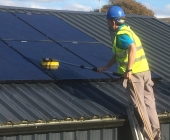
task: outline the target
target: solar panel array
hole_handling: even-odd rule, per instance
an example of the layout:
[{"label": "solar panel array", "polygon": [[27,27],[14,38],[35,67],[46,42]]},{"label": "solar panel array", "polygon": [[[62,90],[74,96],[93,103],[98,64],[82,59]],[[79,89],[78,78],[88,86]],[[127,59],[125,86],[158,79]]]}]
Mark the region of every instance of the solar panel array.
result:
[{"label": "solar panel array", "polygon": [[[1,60],[1,66],[0,81],[11,81],[48,80],[80,79],[107,79],[113,77],[102,73],[98,73],[91,70],[87,70],[77,67],[66,64],[60,63],[58,70],[52,71],[45,70],[40,64],[41,58],[53,58],[61,61],[78,65],[84,65],[85,67],[92,68],[104,65],[104,61],[109,59],[112,55],[110,49],[84,33],[67,23],[57,17],[52,15],[34,14],[26,14],[16,13],[0,12],[0,17],[2,20],[0,28],[0,36],[2,41],[0,42],[1,52],[0,50]],[[104,52],[102,54],[98,52]]]},{"label": "solar panel array", "polygon": [[[53,71],[49,71],[42,68],[40,62],[42,58],[52,58],[68,63],[74,64],[80,66],[82,65],[89,68],[100,67],[105,65],[109,60],[112,56],[111,49],[97,41],[96,39],[88,35],[81,31],[54,15],[36,14],[0,12],[0,17],[1,21],[0,26],[0,36],[1,40],[0,45],[1,64],[0,81],[30,81],[54,80],[77,79],[105,79],[116,78],[115,76],[102,73],[98,73],[91,70],[88,70],[66,64],[60,63],[58,70]],[[116,71],[117,67],[116,65],[109,70]]]}]

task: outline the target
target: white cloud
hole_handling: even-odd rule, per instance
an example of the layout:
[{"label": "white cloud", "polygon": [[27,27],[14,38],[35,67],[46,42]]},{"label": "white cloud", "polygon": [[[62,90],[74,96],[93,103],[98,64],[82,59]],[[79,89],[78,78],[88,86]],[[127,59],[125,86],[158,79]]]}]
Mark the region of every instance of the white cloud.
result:
[{"label": "white cloud", "polygon": [[[0,5],[11,6],[16,6],[17,4],[17,3],[12,1],[8,1],[0,0]],[[18,2],[18,4],[19,4],[19,3]]]},{"label": "white cloud", "polygon": [[[79,11],[93,11],[93,8],[89,6],[85,6],[80,4],[69,4],[63,7],[57,6],[57,4],[53,5],[52,4],[48,5],[49,3],[50,2],[56,2],[54,3],[62,1],[64,2],[66,0],[28,0],[30,1],[26,0],[15,0],[17,1],[11,0],[0,0],[0,5],[9,6],[24,7],[35,8],[44,9],[48,9],[63,10]],[[46,3],[48,3],[45,7],[43,3],[43,7],[42,4],[42,3],[48,2]]]},{"label": "white cloud", "polygon": [[31,4],[27,7],[34,8],[43,9],[47,9],[45,7],[35,4]]},{"label": "white cloud", "polygon": [[94,9],[89,6],[85,6],[78,4],[70,4],[72,5],[68,5],[63,9],[66,10],[79,11],[94,11],[92,10]]},{"label": "white cloud", "polygon": [[15,1],[15,2],[11,0],[5,0],[7,1],[1,0],[0,1],[0,5],[6,6],[10,6],[23,7],[36,8],[45,9],[47,8],[40,5],[36,4],[33,2],[29,3],[31,2],[27,3],[29,2],[25,2],[21,1],[23,2],[17,1]]},{"label": "white cloud", "polygon": [[141,3],[144,5],[149,9],[150,9],[154,12],[156,17],[159,18],[163,18],[170,17],[170,4],[166,6],[163,8],[159,8],[152,6],[148,3]]},{"label": "white cloud", "polygon": [[[60,1],[62,0],[31,0],[29,1],[40,2],[51,2]],[[27,1],[28,1],[29,0],[27,0]]]}]

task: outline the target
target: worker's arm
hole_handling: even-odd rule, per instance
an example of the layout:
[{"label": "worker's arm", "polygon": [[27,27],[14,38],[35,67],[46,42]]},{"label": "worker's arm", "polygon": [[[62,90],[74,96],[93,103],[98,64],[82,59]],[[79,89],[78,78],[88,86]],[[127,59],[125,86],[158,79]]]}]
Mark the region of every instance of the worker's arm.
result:
[{"label": "worker's arm", "polygon": [[101,72],[106,70],[107,71],[112,65],[116,63],[116,56],[114,54],[109,61],[104,67],[100,68],[97,69],[98,72]]},{"label": "worker's arm", "polygon": [[[128,62],[126,70],[127,68],[127,70],[132,69],[133,64],[134,64],[136,53],[136,45],[133,43],[129,45],[128,50]],[[125,72],[124,75],[125,78],[130,79],[131,79],[131,72]]]}]

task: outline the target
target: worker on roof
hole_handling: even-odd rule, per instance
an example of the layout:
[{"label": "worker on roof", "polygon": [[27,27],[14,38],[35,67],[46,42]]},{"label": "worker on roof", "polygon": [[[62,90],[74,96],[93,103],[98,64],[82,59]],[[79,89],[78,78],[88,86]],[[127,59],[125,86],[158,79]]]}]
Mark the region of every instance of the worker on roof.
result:
[{"label": "worker on roof", "polygon": [[[152,85],[153,87],[153,83],[151,79],[151,75],[148,64],[143,47],[139,38],[128,26],[124,24],[125,20],[125,15],[123,9],[118,6],[112,6],[108,9],[107,14],[107,18],[109,30],[111,32],[113,39],[112,37],[113,43],[112,50],[114,54],[110,60],[104,67],[100,68],[98,68],[98,72],[101,72],[109,69],[113,64],[117,63],[118,65],[118,73],[123,74],[124,78],[123,85],[126,90],[128,96],[129,106],[134,108],[132,109],[137,110],[138,110],[134,92],[133,86],[135,86],[139,99],[142,110],[147,123],[151,133],[154,140],[160,140],[160,126],[156,110],[155,100]],[[142,132],[145,140],[149,140],[149,138],[145,127],[144,127]],[[133,85],[131,84],[132,80],[133,81]]]}]

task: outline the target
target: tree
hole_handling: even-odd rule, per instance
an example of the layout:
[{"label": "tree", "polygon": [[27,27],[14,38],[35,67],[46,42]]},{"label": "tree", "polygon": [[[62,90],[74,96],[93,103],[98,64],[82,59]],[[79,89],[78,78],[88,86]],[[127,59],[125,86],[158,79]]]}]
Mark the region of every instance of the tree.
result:
[{"label": "tree", "polygon": [[[106,12],[111,5],[117,5],[121,7],[125,12],[127,14],[134,14],[141,15],[154,16],[154,12],[152,10],[148,9],[143,5],[141,3],[137,2],[134,0],[109,0],[109,4],[108,5],[104,5],[101,9],[101,12]],[[96,9],[95,11],[97,11]]]}]

